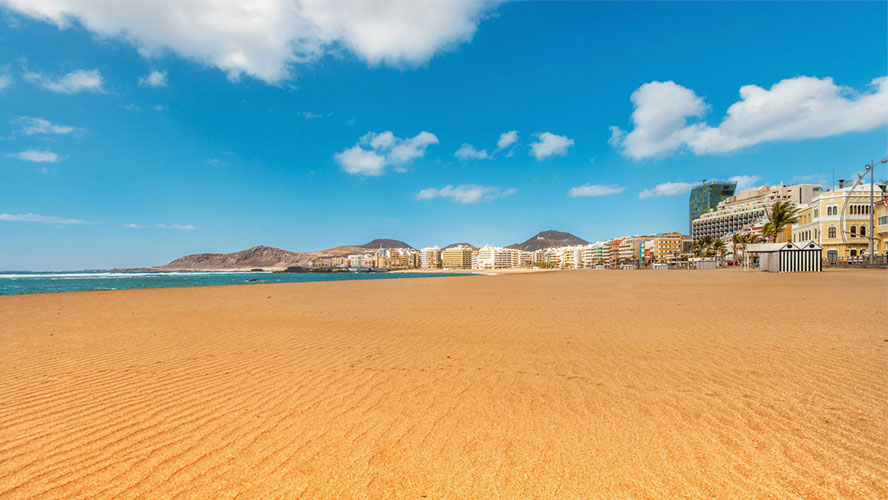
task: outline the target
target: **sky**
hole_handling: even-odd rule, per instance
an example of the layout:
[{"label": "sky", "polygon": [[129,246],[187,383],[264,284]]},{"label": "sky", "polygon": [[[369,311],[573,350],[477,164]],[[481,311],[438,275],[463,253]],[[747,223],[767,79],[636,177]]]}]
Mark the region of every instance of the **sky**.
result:
[{"label": "sky", "polygon": [[[765,184],[811,182],[830,185],[888,154],[888,55],[886,2],[690,2],[627,2],[261,1],[196,0],[182,4],[101,0],[0,0],[0,270],[67,270],[160,265],[186,254],[236,251],[260,244],[302,252],[390,237],[417,247],[455,243],[509,245],[547,229],[565,230],[592,242],[625,235],[687,230],[687,197],[694,181],[735,179],[741,187]],[[876,178],[888,177],[883,165]]]}]

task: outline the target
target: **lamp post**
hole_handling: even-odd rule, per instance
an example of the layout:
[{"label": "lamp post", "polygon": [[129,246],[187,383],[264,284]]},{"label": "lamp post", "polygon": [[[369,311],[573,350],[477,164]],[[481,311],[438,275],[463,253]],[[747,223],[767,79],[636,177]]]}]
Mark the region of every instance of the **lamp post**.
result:
[{"label": "lamp post", "polygon": [[872,162],[869,164],[865,165],[865,169],[869,171],[871,177],[870,196],[870,217],[869,240],[869,250],[870,264],[874,264],[874,245],[875,221],[874,214],[875,210],[874,195],[874,174],[875,166],[879,164],[888,163],[888,157],[887,157],[878,162]]}]

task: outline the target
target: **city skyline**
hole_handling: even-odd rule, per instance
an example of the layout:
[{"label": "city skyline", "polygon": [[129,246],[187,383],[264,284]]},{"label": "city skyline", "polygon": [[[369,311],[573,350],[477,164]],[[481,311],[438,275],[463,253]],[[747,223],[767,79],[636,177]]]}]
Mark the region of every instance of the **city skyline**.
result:
[{"label": "city skyline", "polygon": [[[594,241],[625,235],[688,231],[687,195],[699,179],[737,181],[737,191],[757,184],[830,183],[863,170],[863,164],[888,152],[888,54],[882,37],[886,4],[768,4],[466,3],[431,22],[418,8],[392,3],[401,16],[390,31],[380,32],[361,9],[337,11],[330,26],[324,12],[301,11],[281,27],[268,12],[257,14],[256,32],[223,23],[205,26],[205,36],[172,26],[152,32],[152,17],[121,13],[99,16],[87,3],[72,2],[63,10],[46,3],[0,0],[0,100],[7,111],[0,121],[0,269],[62,269],[156,266],[190,253],[238,251],[259,244],[305,252],[380,238],[398,238],[418,248],[467,241],[475,245],[510,245],[542,230],[557,229]],[[207,43],[214,36],[226,40],[219,48]],[[218,7],[223,19],[237,9]],[[731,27],[718,23],[728,15],[735,19]],[[631,24],[633,38],[627,41],[623,29]]]}]

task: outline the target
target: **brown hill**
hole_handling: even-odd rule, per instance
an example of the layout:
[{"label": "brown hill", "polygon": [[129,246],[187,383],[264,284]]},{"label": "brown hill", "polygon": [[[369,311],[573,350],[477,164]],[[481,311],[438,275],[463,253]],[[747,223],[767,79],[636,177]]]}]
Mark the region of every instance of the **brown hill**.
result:
[{"label": "brown hill", "polygon": [[160,270],[206,270],[267,269],[283,269],[289,266],[304,265],[319,257],[339,257],[354,254],[363,254],[379,248],[414,248],[402,241],[390,239],[375,239],[363,245],[346,245],[313,252],[294,252],[274,247],[258,246],[237,252],[229,253],[208,253],[188,255],[172,261],[168,264],[154,268]]},{"label": "brown hill", "polygon": [[460,242],[458,243],[453,243],[442,248],[444,250],[452,248],[459,246],[470,247],[474,250],[478,250],[476,249],[480,248],[475,246],[465,242]]},{"label": "brown hill", "polygon": [[541,232],[522,243],[516,243],[505,248],[513,248],[528,251],[534,251],[551,247],[558,247],[580,245],[588,244],[589,242],[569,233],[551,230]]},{"label": "brown hill", "polygon": [[370,253],[381,248],[387,249],[396,248],[402,248],[413,249],[413,247],[402,241],[390,239],[375,239],[367,243],[360,245],[343,245],[312,253],[325,257],[344,256],[355,254],[361,254]]},{"label": "brown hill", "polygon": [[402,248],[413,249],[415,248],[400,240],[389,239],[375,239],[363,245],[356,245],[359,247],[367,249],[390,248]]},{"label": "brown hill", "polygon": [[168,264],[157,268],[163,270],[210,270],[263,268],[264,269],[277,269],[299,264],[310,259],[309,254],[289,251],[283,249],[263,246],[257,246],[242,251],[224,254],[214,253],[193,254],[174,260]]}]

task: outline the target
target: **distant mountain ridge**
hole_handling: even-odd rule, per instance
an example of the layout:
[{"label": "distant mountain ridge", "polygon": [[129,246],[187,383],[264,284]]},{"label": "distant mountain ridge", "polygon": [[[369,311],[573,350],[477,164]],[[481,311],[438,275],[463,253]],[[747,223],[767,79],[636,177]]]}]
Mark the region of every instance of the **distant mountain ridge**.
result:
[{"label": "distant mountain ridge", "polygon": [[[165,265],[152,268],[158,270],[247,270],[254,269],[277,270],[293,266],[307,266],[317,259],[325,257],[344,257],[348,255],[371,253],[379,248],[390,249],[397,248],[416,249],[403,241],[391,239],[375,239],[367,243],[359,245],[344,245],[318,251],[306,252],[297,252],[261,245],[231,253],[205,253],[188,255],[174,260]],[[549,230],[541,232],[522,243],[518,243],[505,247],[531,251],[552,247],[584,245],[589,242],[569,233]],[[477,250],[475,246],[465,242],[449,244],[445,249],[461,245],[470,247]]]},{"label": "distant mountain ridge", "polygon": [[271,268],[285,268],[292,265],[298,265],[304,254],[297,252],[293,252],[278,248],[268,247],[262,245],[236,252],[224,254],[216,253],[206,253],[189,255],[176,259],[165,265],[157,268],[163,270],[209,270]]},{"label": "distant mountain ridge", "polygon": [[248,249],[230,253],[205,253],[188,255],[174,260],[165,265],[154,268],[160,270],[228,270],[261,269],[284,269],[290,266],[308,265],[312,260],[322,257],[341,257],[353,254],[363,254],[379,248],[414,248],[402,241],[391,239],[375,239],[367,243],[360,245],[345,245],[319,251],[307,252],[295,252],[277,248],[259,245]]},{"label": "distant mountain ridge", "polygon": [[534,251],[552,247],[557,247],[581,245],[585,245],[590,243],[570,233],[550,230],[540,232],[536,235],[521,243],[517,243],[507,246],[507,248],[519,249],[525,251]]},{"label": "distant mountain ridge", "polygon": [[389,248],[401,248],[416,249],[403,241],[391,239],[375,239],[363,245],[356,245],[359,247],[368,249]]},{"label": "distant mountain ridge", "polygon": [[442,250],[444,250],[457,247],[459,246],[468,247],[473,248],[471,249],[476,250],[480,247],[477,247],[469,243],[465,242],[460,242],[458,243],[453,243],[442,248]]}]

